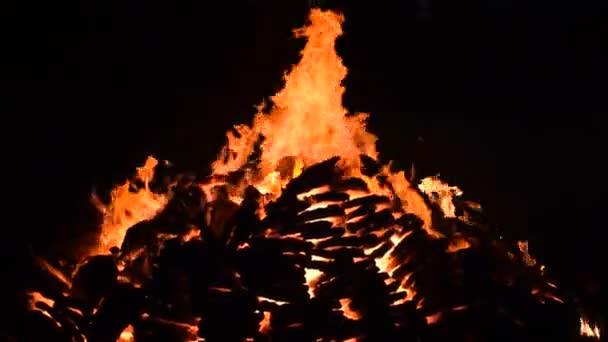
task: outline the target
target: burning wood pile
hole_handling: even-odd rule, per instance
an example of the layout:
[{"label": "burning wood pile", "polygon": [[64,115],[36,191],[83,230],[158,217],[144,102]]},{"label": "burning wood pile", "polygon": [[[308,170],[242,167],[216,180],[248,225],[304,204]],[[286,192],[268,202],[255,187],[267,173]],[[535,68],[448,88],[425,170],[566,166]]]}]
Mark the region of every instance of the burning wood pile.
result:
[{"label": "burning wood pile", "polygon": [[599,337],[599,330],[581,336],[578,313],[546,276],[544,267],[529,254],[527,243],[506,240],[485,221],[479,205],[462,199],[462,191],[433,177],[417,181],[380,163],[375,148],[375,137],[365,130],[365,115],[348,115],[340,103],[343,90],[340,84],[347,72],[334,50],[334,41],[341,33],[341,15],[315,10],[310,13],[310,25],[296,32],[308,39],[299,64],[286,77],[286,87],[273,98],[274,108],[261,108],[252,126],[238,126],[214,165],[211,177],[155,177],[155,172],[172,169],[150,157],[134,178],[113,191],[111,204],[95,200],[104,217],[98,248],[78,262],[58,264],[40,260],[40,264],[51,276],[44,287],[30,293],[32,307],[17,341],[392,341],[453,341],[574,340]]}]

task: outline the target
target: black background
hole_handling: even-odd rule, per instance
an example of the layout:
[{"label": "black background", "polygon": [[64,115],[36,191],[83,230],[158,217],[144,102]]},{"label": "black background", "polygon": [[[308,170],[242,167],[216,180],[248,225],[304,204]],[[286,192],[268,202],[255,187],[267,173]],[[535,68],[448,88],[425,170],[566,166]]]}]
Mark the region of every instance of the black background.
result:
[{"label": "black background", "polygon": [[[414,162],[420,175],[440,174],[448,182],[459,185],[471,199],[480,201],[493,220],[509,233],[531,241],[531,248],[566,287],[583,293],[600,284],[604,221],[604,123],[608,69],[606,5],[603,1],[497,0],[493,1],[358,1],[326,1],[321,4],[345,13],[344,35],[338,42],[338,51],[349,69],[344,104],[351,111],[371,112],[370,130],[378,135],[381,157],[408,168]],[[203,172],[223,143],[225,131],[234,123],[250,122],[256,104],[282,87],[282,75],[297,59],[304,41],[292,38],[291,29],[304,25],[310,1],[214,1],[71,0],[59,2],[20,2],[9,5],[8,20],[3,21],[3,78],[6,82],[3,123],[4,168],[6,175],[5,251],[26,255],[25,242],[41,253],[50,245],[66,247],[91,231],[89,196],[93,186],[103,191],[123,179],[150,154],[173,161],[179,168]],[[7,263],[19,288],[25,271],[16,258]]]}]

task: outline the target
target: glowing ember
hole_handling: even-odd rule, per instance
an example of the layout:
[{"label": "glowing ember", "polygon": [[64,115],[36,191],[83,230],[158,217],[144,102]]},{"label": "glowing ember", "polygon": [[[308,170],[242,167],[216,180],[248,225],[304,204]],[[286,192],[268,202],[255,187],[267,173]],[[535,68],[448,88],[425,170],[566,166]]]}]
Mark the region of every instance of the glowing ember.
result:
[{"label": "glowing ember", "polygon": [[305,268],[305,276],[306,284],[308,287],[308,293],[310,298],[314,298],[314,289],[316,284],[319,279],[323,274],[323,272],[319,270],[315,269]]},{"label": "glowing ember", "polygon": [[262,321],[260,321],[259,326],[259,332],[264,334],[269,332],[271,328],[270,323],[271,325],[271,312],[265,311],[264,310],[263,315],[264,317]]},{"label": "glowing ember", "polygon": [[133,326],[132,325],[128,325],[121,333],[119,338],[117,342],[134,342],[135,340],[135,338],[133,334],[134,330]]},{"label": "glowing ember", "polygon": [[49,307],[53,307],[55,302],[55,301],[51,299],[46,297],[40,293],[38,292],[31,292],[29,293],[30,299],[30,305],[34,308],[35,308],[36,303],[40,302],[45,304]]},{"label": "glowing ember", "polygon": [[518,241],[518,246],[520,250],[523,254],[523,259],[527,266],[532,266],[536,265],[536,261],[529,253],[529,249],[528,242],[526,241]]},{"label": "glowing ember", "polygon": [[453,253],[463,249],[466,249],[470,247],[470,244],[466,239],[462,238],[457,238],[453,240],[452,240],[449,245],[447,251],[451,253]]},{"label": "glowing ember", "polygon": [[340,309],[345,317],[351,320],[357,320],[361,319],[361,315],[355,311],[351,309],[350,305],[352,301],[351,299],[347,298],[340,298],[339,301],[341,305]]}]

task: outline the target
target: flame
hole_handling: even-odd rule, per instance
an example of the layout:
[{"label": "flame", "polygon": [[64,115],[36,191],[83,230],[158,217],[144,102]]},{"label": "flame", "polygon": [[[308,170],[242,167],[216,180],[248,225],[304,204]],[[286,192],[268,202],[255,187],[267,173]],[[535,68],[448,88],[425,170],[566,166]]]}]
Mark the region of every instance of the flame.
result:
[{"label": "flame", "polygon": [[264,311],[263,313],[263,317],[264,317],[262,321],[260,321],[259,326],[259,332],[264,334],[269,332],[271,329],[271,325],[270,327],[271,321],[271,312],[267,311]]},{"label": "flame", "polygon": [[443,315],[443,313],[441,312],[439,312],[432,315],[426,316],[425,318],[428,325],[431,325],[436,324]]},{"label": "flame", "polygon": [[272,98],[274,105],[270,113],[259,112],[254,118],[252,126],[240,125],[234,127],[237,134],[231,132],[227,134],[228,142],[217,161],[211,165],[215,174],[224,174],[237,170],[245,164],[260,134],[266,139],[262,142],[261,166],[262,174],[267,175],[275,170],[280,160],[286,156],[297,157],[303,166],[312,164],[339,155],[353,163],[363,153],[373,157],[377,156],[375,145],[376,137],[365,130],[366,114],[348,115],[342,104],[344,89],[341,83],[348,71],[335,51],[335,39],[342,34],[341,24],[344,19],[341,15],[328,11],[312,9],[309,17],[310,25],[295,31],[296,37],[305,37],[309,40],[301,53],[302,57],[300,61],[285,78],[285,87]]},{"label": "flame", "polygon": [[341,305],[340,311],[342,311],[344,316],[345,317],[351,320],[357,320],[361,319],[361,315],[357,312],[355,311],[350,308],[350,304],[352,303],[352,300],[348,298],[340,298],[339,301]]},{"label": "flame", "polygon": [[310,298],[314,298],[315,295],[314,292],[315,287],[318,281],[323,274],[323,272],[317,269],[305,268],[305,276],[306,284],[308,287],[308,293]]},{"label": "flame", "polygon": [[531,266],[535,266],[536,264],[536,260],[530,255],[529,250],[529,246],[528,241],[518,241],[518,247],[521,252],[522,252],[523,256],[523,260],[526,265]]},{"label": "flame", "polygon": [[580,335],[583,336],[593,338],[600,340],[600,331],[598,326],[594,324],[592,328],[591,324],[587,320],[581,317],[580,320]]},{"label": "flame", "polygon": [[128,325],[121,333],[117,342],[131,342],[135,341],[134,334],[133,335],[134,329],[132,325]]},{"label": "flame", "polygon": [[406,179],[404,170],[394,174],[390,174],[388,178],[398,196],[404,205],[406,212],[411,213],[422,219],[424,223],[423,228],[431,237],[443,237],[443,235],[432,228],[432,213],[420,195],[412,189],[410,182]]},{"label": "flame", "polygon": [[54,300],[46,297],[39,292],[31,292],[29,293],[30,307],[35,308],[36,303],[41,302],[49,306],[49,307],[53,307],[55,302]]},{"label": "flame", "polygon": [[137,223],[151,219],[165,206],[168,200],[168,194],[158,194],[151,191],[149,184],[154,176],[154,170],[158,163],[156,159],[150,156],[142,167],[137,168],[137,172],[136,179],[144,183],[144,187],[135,192],[131,191],[131,187],[134,183],[130,181],[116,187],[112,190],[110,203],[106,205],[100,201],[95,193],[92,199],[99,211],[103,214],[103,222],[101,226],[101,234],[99,238],[99,243],[96,250],[89,251],[92,254],[106,254],[109,249],[114,246],[120,247],[128,229]]},{"label": "flame", "polygon": [[[262,193],[278,197],[285,182],[277,169],[287,156],[294,159],[291,177],[299,175],[307,166],[337,156],[342,157],[339,165],[345,176],[358,177],[364,180],[372,193],[395,197],[389,189],[379,184],[378,179],[362,175],[360,154],[377,160],[376,137],[365,129],[368,115],[363,113],[349,114],[342,104],[343,87],[341,83],[348,71],[335,51],[335,41],[342,33],[341,25],[344,19],[341,15],[328,11],[312,9],[309,18],[311,24],[295,31],[296,37],[307,37],[300,62],[285,76],[285,87],[273,97],[274,107],[266,112],[261,111],[255,115],[252,126],[238,125],[227,134],[227,143],[212,166],[213,174],[225,174],[245,168],[260,136],[264,138],[260,144],[259,165],[244,178],[247,185],[253,185]],[[386,165],[382,170],[402,203],[405,212],[415,214],[423,220],[425,231],[435,238],[443,236],[432,228],[431,212],[424,200],[405,177],[403,172],[393,174]],[[244,186],[239,186],[231,196],[239,197]],[[351,200],[366,193],[349,193]]]},{"label": "flame", "polygon": [[457,252],[457,251],[469,248],[471,246],[469,242],[464,238],[460,237],[456,237],[458,238],[453,239],[448,246],[447,251],[447,252],[452,253]]},{"label": "flame", "polygon": [[[453,201],[453,196],[462,196],[462,192],[457,186],[450,186],[446,183],[442,182],[438,177],[428,177],[423,179],[418,186],[421,191],[429,196],[433,201],[437,202],[446,217],[456,217],[455,212],[455,207]],[[435,193],[438,198],[433,197]]]}]

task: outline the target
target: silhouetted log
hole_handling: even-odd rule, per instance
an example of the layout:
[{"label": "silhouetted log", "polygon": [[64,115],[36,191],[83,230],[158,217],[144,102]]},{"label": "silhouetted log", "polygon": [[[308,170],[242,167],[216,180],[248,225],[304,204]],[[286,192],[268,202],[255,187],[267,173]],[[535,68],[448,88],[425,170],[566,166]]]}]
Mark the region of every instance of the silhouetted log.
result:
[{"label": "silhouetted log", "polygon": [[385,209],[378,212],[373,213],[356,221],[351,223],[347,223],[347,230],[350,232],[356,232],[361,230],[365,232],[369,232],[381,229],[384,229],[392,225],[394,219],[392,215],[392,211],[389,209]]},{"label": "silhouetted log", "polygon": [[232,248],[235,248],[248,239],[249,237],[262,231],[262,225],[258,216],[259,203],[261,195],[255,188],[250,186],[246,189],[243,201],[240,207],[231,219],[227,222],[228,238],[227,244]]},{"label": "silhouetted log", "polygon": [[136,224],[129,228],[126,233],[121,246],[120,245],[121,252],[121,256],[125,256],[131,252],[133,252],[143,248],[154,248],[158,245],[159,241],[158,235],[161,230],[158,220],[151,220],[149,221],[143,221]]},{"label": "silhouetted log", "polygon": [[421,231],[424,223],[423,220],[412,214],[404,214],[395,220],[395,224],[402,227],[403,228],[403,232],[416,230],[417,231]]},{"label": "silhouetted log", "polygon": [[205,195],[202,189],[197,185],[188,182],[173,189],[172,196],[160,215],[178,216],[180,220],[188,220],[193,218],[200,214],[204,210],[205,202]]},{"label": "silhouetted log", "polygon": [[268,254],[273,252],[276,253],[280,253],[285,251],[298,252],[310,252],[313,247],[312,243],[298,238],[290,237],[273,237],[271,238],[254,238],[248,241],[252,248],[249,250],[254,250],[257,252],[263,251]]},{"label": "silhouetted log", "polygon": [[17,337],[19,342],[33,342],[46,341],[69,342],[73,341],[69,333],[58,325],[56,321],[39,311],[31,311],[21,320],[21,324],[17,329]]},{"label": "silhouetted log", "polygon": [[349,200],[350,196],[348,193],[336,191],[329,191],[327,192],[322,193],[318,194],[315,194],[309,197],[311,201],[315,203],[322,202],[344,202]]},{"label": "silhouetted log", "polygon": [[226,228],[230,220],[239,209],[239,205],[231,201],[228,197],[227,190],[223,189],[224,190],[218,190],[218,194],[215,200],[210,203],[210,208],[211,220],[209,228],[210,237],[219,241],[226,241],[229,233]]},{"label": "silhouetted log", "polygon": [[355,261],[355,264],[359,267],[367,269],[372,269],[375,271],[377,271],[378,270],[374,260],[369,258],[367,259],[363,259]]},{"label": "silhouetted log", "polygon": [[129,324],[137,319],[143,307],[145,298],[143,292],[130,286],[120,286],[115,289],[103,302],[96,313],[91,317],[91,324],[86,334],[89,341],[94,342],[113,342],[117,340],[121,333]]},{"label": "silhouetted log", "polygon": [[332,222],[323,220],[307,223],[303,223],[294,225],[292,229],[291,229],[286,232],[293,233],[301,233],[303,237],[308,238],[320,238],[327,237],[338,234],[338,231],[332,232]]},{"label": "silhouetted log", "polygon": [[356,248],[341,247],[335,249],[327,250],[329,249],[315,250],[315,254],[325,258],[334,259],[339,255],[348,257],[350,258],[361,257],[365,256],[363,250]]},{"label": "silhouetted log", "polygon": [[199,330],[198,335],[208,341],[242,341],[245,337],[254,335],[258,328],[258,323],[261,318],[259,313],[257,299],[246,292],[241,291],[237,292],[226,293],[220,298],[210,298],[207,304],[207,309],[208,313],[198,324]]},{"label": "silhouetted log", "polygon": [[134,341],[141,342],[173,341],[192,341],[193,334],[184,327],[166,322],[152,319],[141,319],[132,323],[134,330]]},{"label": "silhouetted log", "polygon": [[100,299],[112,291],[117,284],[116,280],[118,275],[118,271],[113,256],[109,255],[91,257],[86,263],[79,267],[72,282],[71,294],[82,300],[86,311],[92,310],[96,306]]},{"label": "silhouetted log", "polygon": [[336,165],[340,158],[338,157],[334,157],[325,161],[324,161],[311,166],[306,169],[297,177],[287,184],[283,192],[283,195],[288,196],[294,196],[311,190],[315,188],[330,184],[336,179],[338,172]]},{"label": "silhouetted log", "polygon": [[366,182],[359,178],[351,177],[352,178],[347,178],[339,180],[331,185],[332,191],[344,192],[348,191],[352,191],[369,192],[369,189]]},{"label": "silhouetted log", "polygon": [[300,234],[301,234],[302,238],[307,239],[321,239],[334,236],[340,236],[345,233],[345,229],[340,227],[334,228],[325,229],[321,226],[316,226],[316,229],[303,229]]},{"label": "silhouetted log", "polygon": [[302,200],[298,200],[295,196],[291,197],[283,194],[280,198],[273,202],[268,203],[264,208],[267,216],[264,219],[261,224],[264,227],[270,227],[278,225],[287,226],[294,222],[296,215],[300,212],[305,210],[311,206],[311,203]]},{"label": "silhouetted log", "polygon": [[61,303],[56,301],[52,307],[43,302],[39,302],[35,304],[35,307],[49,313],[65,332],[67,334],[72,337],[74,342],[84,342],[85,340],[80,328],[85,326],[85,318],[79,313],[68,309],[68,307],[62,306]]},{"label": "silhouetted log", "polygon": [[379,246],[371,251],[367,256],[373,259],[379,258],[381,257],[386,253],[393,247],[393,243],[389,240],[385,241]]},{"label": "silhouetted log", "polygon": [[356,218],[360,219],[361,217],[373,214],[376,210],[375,205],[369,205],[367,206],[352,207],[357,209],[355,209],[347,213],[346,217],[347,221],[348,221],[352,220]]},{"label": "silhouetted log", "polygon": [[364,248],[369,247],[376,245],[380,243],[380,238],[375,235],[369,234],[362,236],[341,236],[319,242],[316,246],[319,248],[324,248],[337,246],[354,247],[360,247]]},{"label": "silhouetted log", "polygon": [[360,154],[361,166],[361,170],[363,174],[369,177],[372,177],[380,172],[381,167],[379,163],[374,159],[364,154]]}]

